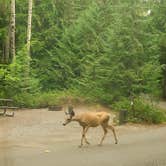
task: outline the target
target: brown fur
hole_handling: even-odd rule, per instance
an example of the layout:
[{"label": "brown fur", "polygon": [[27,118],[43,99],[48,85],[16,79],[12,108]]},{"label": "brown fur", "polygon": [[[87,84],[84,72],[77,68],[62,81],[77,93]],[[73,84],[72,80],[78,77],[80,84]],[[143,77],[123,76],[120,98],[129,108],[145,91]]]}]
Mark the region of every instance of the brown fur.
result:
[{"label": "brown fur", "polygon": [[71,122],[72,121],[77,121],[83,128],[81,142],[80,148],[81,147],[83,146],[83,141],[85,141],[85,143],[89,144],[89,143],[86,138],[86,134],[89,128],[92,127],[96,127],[100,125],[102,126],[104,133],[104,134],[99,144],[99,145],[103,145],[102,144],[108,131],[107,129],[111,129],[114,135],[115,143],[116,145],[118,142],[116,135],[115,130],[113,126],[108,124],[108,123],[110,119],[110,114],[106,112],[84,112],[73,116],[69,113],[63,125],[65,125]]}]

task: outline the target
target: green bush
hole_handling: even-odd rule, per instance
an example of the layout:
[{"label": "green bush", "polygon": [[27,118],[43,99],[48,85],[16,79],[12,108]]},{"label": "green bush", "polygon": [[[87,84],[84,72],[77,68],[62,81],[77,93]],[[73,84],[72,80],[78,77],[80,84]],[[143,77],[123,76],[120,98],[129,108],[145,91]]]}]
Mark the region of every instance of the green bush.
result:
[{"label": "green bush", "polygon": [[[60,100],[60,94],[57,92],[44,92],[42,93],[33,94],[27,93],[22,93],[18,95],[14,96],[14,100],[17,106],[18,105],[19,107],[34,108],[43,108],[47,107],[51,105],[54,105],[59,104]],[[61,96],[62,98],[62,95]]]},{"label": "green bush", "polygon": [[131,110],[130,102],[131,101],[126,98],[123,98],[122,100],[115,102],[112,106],[116,111],[125,110]]},{"label": "green bush", "polygon": [[[166,117],[165,113],[161,110],[153,106],[148,103],[146,103],[140,99],[139,98],[134,100],[134,106],[132,110],[132,108],[130,104],[130,100],[124,99],[113,104],[113,108],[118,111],[123,110],[128,110],[128,120],[129,122],[142,123],[155,124],[161,123],[165,121],[166,121]],[[135,115],[133,115],[133,109],[134,109]]]},{"label": "green bush", "polygon": [[135,102],[134,108],[135,110],[136,115],[135,115],[138,122],[140,121],[142,122],[153,123],[155,124],[160,123],[164,121],[165,121],[165,116],[164,112],[153,106],[148,103],[145,103],[138,99]]},{"label": "green bush", "polygon": [[28,93],[24,92],[26,93],[20,93],[14,96],[13,95],[14,104],[20,108],[36,108],[36,104],[35,100],[36,96],[32,94]]},{"label": "green bush", "polygon": [[69,98],[70,98],[73,104],[86,103],[90,103],[93,101],[88,97],[83,97],[79,91],[73,90],[69,90],[67,91],[58,91],[42,92],[34,94],[26,93],[21,93],[17,95],[16,94],[13,98],[15,102],[15,106],[16,105],[20,107],[33,108],[45,108],[49,106],[56,105],[61,105],[66,104]]}]

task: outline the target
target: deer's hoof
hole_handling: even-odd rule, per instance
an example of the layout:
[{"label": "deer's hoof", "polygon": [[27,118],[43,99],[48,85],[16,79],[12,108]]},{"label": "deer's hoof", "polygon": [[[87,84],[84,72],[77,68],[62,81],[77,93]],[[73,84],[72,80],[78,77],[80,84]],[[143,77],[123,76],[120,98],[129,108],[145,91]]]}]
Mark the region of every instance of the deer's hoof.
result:
[{"label": "deer's hoof", "polygon": [[77,147],[82,148],[83,145],[80,145]]},{"label": "deer's hoof", "polygon": [[89,141],[88,143],[87,141],[86,144],[90,145]]},{"label": "deer's hoof", "polygon": [[102,144],[98,144],[98,146],[102,146]]}]

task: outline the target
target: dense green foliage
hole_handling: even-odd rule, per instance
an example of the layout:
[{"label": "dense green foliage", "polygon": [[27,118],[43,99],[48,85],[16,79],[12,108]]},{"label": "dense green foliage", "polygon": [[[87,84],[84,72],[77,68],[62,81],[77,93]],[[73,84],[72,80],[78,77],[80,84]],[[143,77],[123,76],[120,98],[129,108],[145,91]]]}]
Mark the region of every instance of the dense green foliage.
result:
[{"label": "dense green foliage", "polygon": [[156,106],[153,102],[153,104],[149,101],[146,100],[141,97],[137,97],[139,98],[135,98],[134,101],[133,107],[131,106],[131,102],[125,98],[122,100],[118,102],[114,103],[113,107],[118,111],[120,110],[124,111],[123,110],[127,111],[127,118],[126,120],[130,122],[135,122],[140,123],[145,122],[151,124],[153,123],[156,124],[166,121],[166,112],[163,111],[156,107]]},{"label": "dense green foliage", "polygon": [[0,0],[0,59],[1,63],[0,70],[0,97],[10,97],[15,98],[17,102],[26,106],[36,107],[48,105],[58,101],[58,96],[75,96],[85,98],[90,101],[103,103],[109,105],[113,102],[120,101],[124,98],[138,95],[141,93],[157,96],[166,96],[166,5],[166,1],[151,0],[147,1],[137,0],[116,1],[112,0],[86,0],[82,1],[76,0],[50,0],[44,1],[34,0],[33,7],[31,50],[31,58],[27,57],[26,50],[27,17],[28,11],[28,1],[16,0],[16,57],[12,62],[10,54],[7,56],[5,51],[5,44],[8,37],[10,6],[9,1]]}]

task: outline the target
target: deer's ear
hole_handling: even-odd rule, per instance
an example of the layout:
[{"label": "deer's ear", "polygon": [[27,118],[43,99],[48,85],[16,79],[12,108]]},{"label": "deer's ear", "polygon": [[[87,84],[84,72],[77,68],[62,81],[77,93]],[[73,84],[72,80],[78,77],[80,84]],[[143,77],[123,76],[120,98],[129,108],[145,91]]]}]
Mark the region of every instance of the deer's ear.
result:
[{"label": "deer's ear", "polygon": [[75,114],[73,110],[73,106],[69,106],[68,109],[69,114],[73,117]]},{"label": "deer's ear", "polygon": [[73,116],[75,116],[75,113],[72,109],[71,114]]}]

